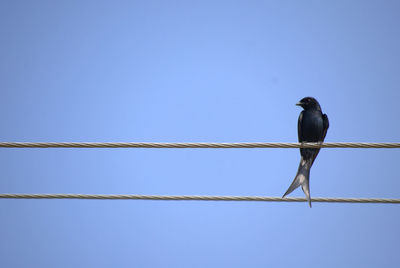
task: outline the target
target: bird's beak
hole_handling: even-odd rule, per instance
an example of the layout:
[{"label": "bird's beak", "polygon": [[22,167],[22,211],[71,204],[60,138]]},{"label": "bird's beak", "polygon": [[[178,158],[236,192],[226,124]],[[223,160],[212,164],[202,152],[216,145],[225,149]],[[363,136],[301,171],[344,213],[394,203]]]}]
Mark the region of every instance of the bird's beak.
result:
[{"label": "bird's beak", "polygon": [[300,106],[304,103],[301,102],[299,102],[295,104],[297,105],[295,106]]}]

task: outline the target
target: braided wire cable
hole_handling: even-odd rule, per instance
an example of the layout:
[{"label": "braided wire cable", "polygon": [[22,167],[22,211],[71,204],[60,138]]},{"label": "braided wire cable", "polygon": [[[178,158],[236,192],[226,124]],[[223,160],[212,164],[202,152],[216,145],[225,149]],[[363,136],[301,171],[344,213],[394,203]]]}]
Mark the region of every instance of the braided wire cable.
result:
[{"label": "braided wire cable", "polygon": [[[249,196],[209,196],[187,195],[137,195],[127,194],[123,195],[101,194],[0,194],[0,199],[73,199],[118,200],[159,200],[182,201],[252,201],[275,202],[307,202],[306,198],[293,197],[283,198],[279,197]],[[373,203],[400,204],[400,199],[376,198],[336,198],[314,197],[311,202],[338,203]]]},{"label": "braided wire cable", "polygon": [[[366,143],[344,142],[332,143],[334,142],[320,143],[264,143],[260,142],[254,143],[163,143],[140,142],[138,143],[128,142],[103,142],[99,143],[95,142],[0,142],[0,148],[400,148],[400,143]],[[135,200],[173,200],[177,201],[184,200],[209,201],[242,201],[287,202],[306,202],[306,198],[291,197],[287,198],[275,197],[243,196],[191,196],[187,195],[171,196],[149,195],[116,195],[82,194],[0,194],[0,199],[95,199],[124,200],[128,199]],[[400,203],[400,199],[374,198],[332,198],[314,197],[311,201],[317,202],[352,203],[388,203],[395,204]]]},{"label": "braided wire cable", "polygon": [[176,143],[144,142],[0,142],[0,148],[400,148],[400,143],[377,143],[341,142],[311,143],[275,143],[255,142],[233,143],[207,143],[203,142],[199,143]]}]

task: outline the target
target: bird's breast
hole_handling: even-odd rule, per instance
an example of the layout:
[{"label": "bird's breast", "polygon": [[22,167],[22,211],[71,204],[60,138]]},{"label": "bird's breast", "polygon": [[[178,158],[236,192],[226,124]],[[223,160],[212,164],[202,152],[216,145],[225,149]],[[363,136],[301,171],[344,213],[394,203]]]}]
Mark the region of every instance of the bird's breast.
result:
[{"label": "bird's breast", "polygon": [[300,136],[300,141],[303,142],[317,142],[322,141],[323,137],[323,122],[322,113],[319,111],[304,111],[300,124],[301,129]]}]

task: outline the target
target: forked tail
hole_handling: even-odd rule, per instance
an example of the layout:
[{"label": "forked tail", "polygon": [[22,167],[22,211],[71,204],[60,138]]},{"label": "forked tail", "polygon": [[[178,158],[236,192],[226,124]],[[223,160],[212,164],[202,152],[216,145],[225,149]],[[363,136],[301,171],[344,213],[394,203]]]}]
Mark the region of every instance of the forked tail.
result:
[{"label": "forked tail", "polygon": [[282,197],[283,198],[292,192],[301,185],[303,191],[305,194],[308,201],[310,208],[311,206],[311,200],[309,186],[309,180],[310,170],[312,163],[312,159],[306,160],[305,161],[302,157],[301,159],[297,173],[292,183],[288,189]]}]

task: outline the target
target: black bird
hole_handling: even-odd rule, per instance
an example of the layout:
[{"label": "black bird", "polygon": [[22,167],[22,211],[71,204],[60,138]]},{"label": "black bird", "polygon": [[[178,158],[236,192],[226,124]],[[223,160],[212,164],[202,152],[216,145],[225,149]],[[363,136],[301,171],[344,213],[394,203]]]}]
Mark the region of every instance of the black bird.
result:
[{"label": "black bird", "polygon": [[[299,142],[323,142],[329,127],[329,121],[327,115],[322,113],[321,107],[316,99],[312,97],[305,97],[299,101],[296,105],[300,106],[304,109],[300,114],[298,120],[298,138]],[[320,148],[300,148],[301,159],[297,173],[292,183],[282,198],[289,194],[301,185],[302,189],[306,196],[311,208],[311,202],[309,186],[309,181],[310,169],[320,150]]]}]

